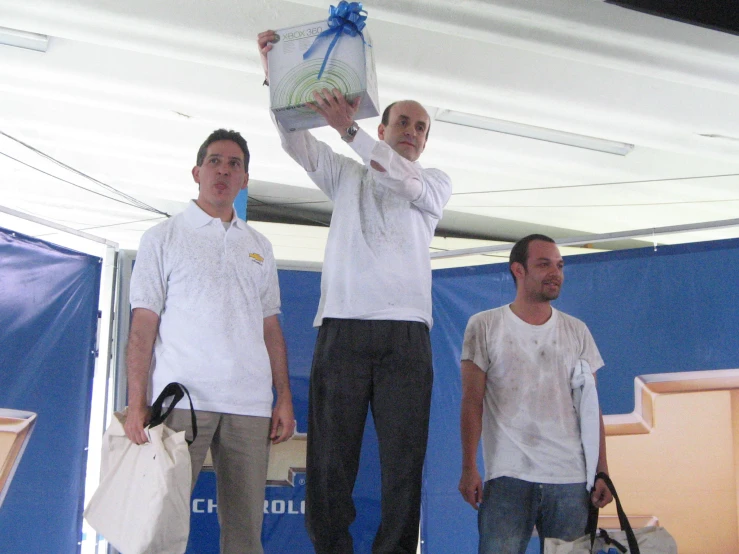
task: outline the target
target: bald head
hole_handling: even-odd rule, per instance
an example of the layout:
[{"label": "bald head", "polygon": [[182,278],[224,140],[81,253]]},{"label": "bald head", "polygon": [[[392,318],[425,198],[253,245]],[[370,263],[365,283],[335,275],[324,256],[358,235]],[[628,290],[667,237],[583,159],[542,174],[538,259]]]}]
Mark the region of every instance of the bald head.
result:
[{"label": "bald head", "polygon": [[418,102],[411,100],[403,100],[390,104],[384,111],[381,123],[378,128],[378,136],[399,154],[411,161],[416,161],[424,150],[430,129],[430,117],[424,107]]}]

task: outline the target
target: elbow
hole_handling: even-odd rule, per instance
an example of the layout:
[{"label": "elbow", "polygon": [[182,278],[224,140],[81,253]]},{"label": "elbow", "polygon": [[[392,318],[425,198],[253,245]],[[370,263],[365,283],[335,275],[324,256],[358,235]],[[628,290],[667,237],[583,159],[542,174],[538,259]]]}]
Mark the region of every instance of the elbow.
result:
[{"label": "elbow", "polygon": [[407,200],[412,203],[416,203],[422,198],[424,191],[423,183],[417,179],[409,179],[401,183],[402,185],[401,195]]}]

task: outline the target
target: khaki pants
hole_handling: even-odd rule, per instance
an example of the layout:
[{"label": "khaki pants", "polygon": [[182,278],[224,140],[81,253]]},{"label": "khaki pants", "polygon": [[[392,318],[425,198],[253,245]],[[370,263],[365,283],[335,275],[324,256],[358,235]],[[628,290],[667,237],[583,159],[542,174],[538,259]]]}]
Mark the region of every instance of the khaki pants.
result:
[{"label": "khaki pants", "polygon": [[[196,411],[198,434],[197,438],[190,447],[192,470],[192,487],[194,487],[210,446],[217,483],[218,520],[220,525],[220,554],[263,554],[261,538],[269,449],[270,418]],[[185,430],[187,439],[192,439],[190,410],[174,409],[165,424],[175,431]]]}]

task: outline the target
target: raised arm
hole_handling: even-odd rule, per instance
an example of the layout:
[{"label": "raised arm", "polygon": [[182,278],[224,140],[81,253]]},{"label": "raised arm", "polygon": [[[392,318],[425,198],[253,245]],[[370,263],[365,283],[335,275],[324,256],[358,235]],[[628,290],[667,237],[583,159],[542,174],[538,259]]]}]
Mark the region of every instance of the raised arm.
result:
[{"label": "raised arm", "polygon": [[377,184],[383,186],[411,203],[421,210],[429,213],[437,219],[441,218],[443,210],[451,194],[451,181],[444,172],[437,170],[425,170],[418,164],[402,156],[384,141],[374,139],[360,128],[353,137],[347,134],[348,128],[356,124],[353,120],[359,105],[359,97],[352,103],[348,102],[338,89],[314,92],[315,101],[310,107],[324,118],[329,126],[335,129],[360,157],[371,172]]},{"label": "raised arm", "polygon": [[273,43],[277,41],[277,33],[273,30],[267,30],[258,34],[257,41],[258,48],[265,76],[265,84],[269,84],[269,71],[267,54],[273,47]]},{"label": "raised arm", "polygon": [[[315,172],[318,167],[319,152],[317,142],[307,131],[301,131],[290,133],[285,132],[271,113],[272,120],[280,136],[283,149],[308,172]],[[258,34],[257,40],[257,44],[265,76],[264,84],[269,85],[269,73],[268,52],[272,50],[274,44],[277,40],[277,33],[273,30],[268,30]]]},{"label": "raised arm", "polygon": [[154,343],[157,335],[160,317],[154,312],[145,308],[135,308],[133,311],[126,356],[128,387],[128,404],[127,415],[124,429],[129,439],[136,444],[142,444],[148,442],[148,438],[144,430],[149,418],[149,409],[147,399],[147,390]]},{"label": "raised arm", "polygon": [[462,384],[461,422],[462,460],[462,472],[458,488],[465,501],[477,510],[483,498],[483,482],[477,464],[477,452],[482,430],[483,403],[486,383],[486,375],[473,361],[463,360],[461,364]]},{"label": "raised arm", "polygon": [[[303,130],[288,132],[278,123],[272,113],[272,119],[280,137],[282,149],[307,172],[309,176],[329,198],[333,199],[336,189],[342,181],[342,172],[346,170],[347,165],[358,165],[355,161],[335,153],[328,145],[315,139],[310,132]],[[273,43],[276,38],[276,32],[269,30],[258,34],[257,43],[262,63],[265,73],[265,83],[269,84],[269,68],[267,54],[273,47]]]},{"label": "raised arm", "polygon": [[288,371],[286,346],[277,315],[273,315],[264,318],[264,339],[270,361],[273,386],[277,394],[277,398],[273,410],[270,437],[274,445],[289,439],[293,435],[295,428],[295,423]]}]

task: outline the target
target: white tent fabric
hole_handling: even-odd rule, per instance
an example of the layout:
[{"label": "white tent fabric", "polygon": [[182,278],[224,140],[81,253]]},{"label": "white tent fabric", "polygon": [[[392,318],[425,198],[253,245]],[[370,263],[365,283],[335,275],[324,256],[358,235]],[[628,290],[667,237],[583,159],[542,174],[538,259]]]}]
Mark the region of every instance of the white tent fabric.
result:
[{"label": "white tent fabric", "polygon": [[[599,1],[481,0],[378,0],[365,4],[375,49],[381,104],[408,97],[422,101],[432,116],[432,132],[421,163],[444,170],[453,178],[454,192],[441,225],[434,251],[510,241],[531,232],[545,232],[559,238],[723,220],[734,217],[739,201],[739,36],[655,17]],[[0,0],[3,27],[49,36],[45,53],[0,44],[0,203],[13,209],[100,236],[135,249],[142,232],[162,219],[83,176],[62,168],[21,144],[18,140],[157,210],[171,214],[180,211],[197,190],[189,173],[199,144],[213,129],[223,126],[241,131],[252,149],[250,207],[258,208],[251,221],[274,242],[277,257],[285,262],[321,264],[330,204],[282,150],[268,115],[268,97],[254,41],[258,31],[326,18],[329,1],[319,0],[222,0],[196,1]],[[621,156],[438,121],[443,109],[632,144],[635,149]],[[660,244],[739,236],[738,227],[659,236]],[[347,156],[352,153],[330,129],[315,132]],[[637,244],[620,241],[598,247],[617,248]],[[365,129],[374,130],[378,119],[360,121]]]}]

